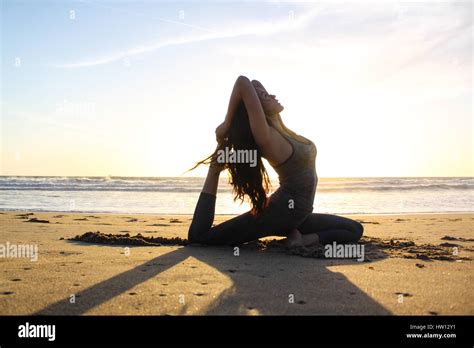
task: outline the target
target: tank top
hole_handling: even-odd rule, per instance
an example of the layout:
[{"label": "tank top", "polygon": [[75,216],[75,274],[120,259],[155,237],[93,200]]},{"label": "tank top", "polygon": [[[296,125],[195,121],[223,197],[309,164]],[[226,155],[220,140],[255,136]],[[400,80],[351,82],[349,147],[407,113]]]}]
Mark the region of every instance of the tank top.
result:
[{"label": "tank top", "polygon": [[279,133],[291,144],[293,151],[289,158],[282,163],[272,168],[278,173],[280,188],[271,196],[271,200],[280,199],[287,201],[292,198],[295,204],[295,208],[301,212],[311,213],[313,210],[313,205],[318,179],[315,165],[317,153],[317,148],[313,142],[305,138],[307,143],[299,141],[290,136],[279,131]]}]

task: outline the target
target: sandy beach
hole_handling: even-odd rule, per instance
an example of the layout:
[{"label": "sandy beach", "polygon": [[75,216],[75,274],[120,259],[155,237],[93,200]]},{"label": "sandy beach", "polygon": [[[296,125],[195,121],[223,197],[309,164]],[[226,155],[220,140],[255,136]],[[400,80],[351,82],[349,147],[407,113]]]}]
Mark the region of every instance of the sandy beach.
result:
[{"label": "sandy beach", "polygon": [[[241,247],[238,251],[231,247],[181,246],[133,246],[93,244],[68,240],[89,231],[105,233],[185,238],[192,216],[48,213],[0,212],[0,242],[5,253],[7,246],[38,245],[37,260],[4,254],[0,259],[0,315],[58,314],[63,315],[182,315],[228,314],[249,315],[352,315],[363,314],[386,315],[474,315],[473,271],[474,243],[473,227],[474,214],[375,215],[351,216],[364,224],[367,246],[376,241],[385,247],[372,246],[372,252],[378,255],[361,262],[351,259],[320,259],[289,254],[280,250]],[[226,220],[230,216],[218,216],[216,223]]]}]

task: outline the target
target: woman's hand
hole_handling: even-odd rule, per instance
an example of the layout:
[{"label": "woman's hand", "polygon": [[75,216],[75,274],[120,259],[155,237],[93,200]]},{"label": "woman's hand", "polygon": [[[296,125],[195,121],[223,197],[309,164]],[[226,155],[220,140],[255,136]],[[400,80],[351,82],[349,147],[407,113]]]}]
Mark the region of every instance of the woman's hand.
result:
[{"label": "woman's hand", "polygon": [[221,145],[222,144],[218,143],[215,150],[213,155],[211,159],[210,165],[210,169],[211,171],[219,173],[225,169],[225,163],[223,163],[219,162],[219,155],[218,151],[221,147]]},{"label": "woman's hand", "polygon": [[216,141],[219,143],[223,141],[226,137],[228,135],[229,129],[230,128],[228,123],[229,122],[225,121],[219,125],[216,129],[215,131],[216,137]]},{"label": "woman's hand", "polygon": [[210,171],[217,173],[218,173],[222,172],[225,168],[225,163],[220,163],[217,158],[212,158],[211,160],[210,167]]}]

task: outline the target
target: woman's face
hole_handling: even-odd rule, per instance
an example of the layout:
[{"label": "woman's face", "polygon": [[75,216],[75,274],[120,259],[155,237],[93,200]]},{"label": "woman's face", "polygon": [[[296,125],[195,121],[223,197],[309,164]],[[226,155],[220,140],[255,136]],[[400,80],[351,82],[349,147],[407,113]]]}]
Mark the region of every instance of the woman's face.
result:
[{"label": "woman's face", "polygon": [[278,101],[274,95],[269,94],[261,83],[257,80],[253,80],[252,83],[256,91],[260,101],[265,114],[272,116],[280,113],[284,108]]}]

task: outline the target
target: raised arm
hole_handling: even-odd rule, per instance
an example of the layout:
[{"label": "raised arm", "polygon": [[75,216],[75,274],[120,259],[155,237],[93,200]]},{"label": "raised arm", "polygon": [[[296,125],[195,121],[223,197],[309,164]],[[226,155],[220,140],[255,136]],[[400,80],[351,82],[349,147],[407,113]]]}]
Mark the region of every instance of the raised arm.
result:
[{"label": "raised arm", "polygon": [[239,76],[235,82],[229,103],[225,123],[230,125],[238,105],[242,100],[244,102],[249,118],[250,127],[256,143],[261,146],[263,146],[269,142],[269,137],[270,133],[268,124],[260,101],[254,87],[249,79],[244,76]]}]

